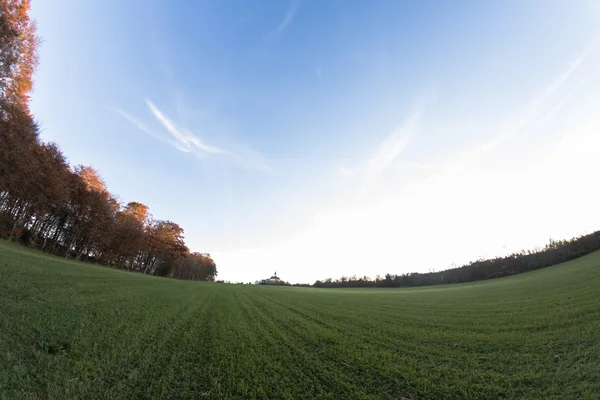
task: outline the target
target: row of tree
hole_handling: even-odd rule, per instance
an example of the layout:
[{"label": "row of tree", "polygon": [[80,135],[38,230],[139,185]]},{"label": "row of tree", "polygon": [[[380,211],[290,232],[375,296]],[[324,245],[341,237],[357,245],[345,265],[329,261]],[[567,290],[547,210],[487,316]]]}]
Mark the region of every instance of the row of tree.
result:
[{"label": "row of tree", "polygon": [[90,261],[147,274],[184,279],[214,281],[217,274],[216,266],[209,254],[191,253],[184,242],[183,229],[174,222],[153,219],[146,205],[136,202],[122,204],[108,190],[104,181],[93,168],[81,165],[71,167],[57,144],[42,142],[39,137],[39,127],[31,115],[28,106],[33,72],[37,63],[37,50],[38,40],[34,23],[29,18],[29,0],[0,0],[0,236],[54,254],[78,260]]},{"label": "row of tree", "polygon": [[315,282],[314,286],[331,288],[346,287],[407,287],[459,283],[490,279],[508,276],[543,268],[571,260],[596,251],[600,250],[600,231],[568,240],[556,241],[551,240],[543,249],[524,251],[503,257],[498,257],[491,259],[482,259],[457,268],[448,269],[443,271],[426,273],[387,274],[383,277],[378,276],[374,280],[368,277],[345,277],[335,280],[330,279]]}]

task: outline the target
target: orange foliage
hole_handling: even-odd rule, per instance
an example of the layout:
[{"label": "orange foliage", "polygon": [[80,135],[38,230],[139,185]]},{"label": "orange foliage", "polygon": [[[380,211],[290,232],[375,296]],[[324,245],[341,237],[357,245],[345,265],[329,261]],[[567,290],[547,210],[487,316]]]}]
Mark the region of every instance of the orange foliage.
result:
[{"label": "orange foliage", "polygon": [[33,85],[33,74],[38,62],[37,50],[39,42],[36,32],[36,24],[29,19],[30,0],[0,0],[0,105],[4,108],[4,103],[17,103],[28,113],[29,94]]}]

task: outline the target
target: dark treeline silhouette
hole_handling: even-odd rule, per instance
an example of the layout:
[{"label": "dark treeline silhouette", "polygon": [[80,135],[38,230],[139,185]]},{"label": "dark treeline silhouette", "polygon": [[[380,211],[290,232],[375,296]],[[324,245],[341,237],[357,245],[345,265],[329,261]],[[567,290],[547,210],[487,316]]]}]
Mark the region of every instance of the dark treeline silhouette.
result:
[{"label": "dark treeline silhouette", "polygon": [[337,280],[328,279],[324,281],[316,281],[314,287],[336,288],[343,287],[409,287],[469,282],[503,277],[540,269],[577,258],[595,251],[600,250],[600,231],[568,240],[552,241],[542,249],[537,250],[523,251],[503,257],[475,261],[461,267],[449,269],[443,271],[426,273],[388,274],[383,277],[378,277],[374,280],[368,277],[359,278],[353,277],[343,277]]},{"label": "dark treeline silhouette", "polygon": [[108,190],[103,180],[93,168],[81,165],[70,167],[57,144],[42,142],[39,137],[39,128],[28,108],[33,72],[37,64],[37,40],[35,23],[29,19],[30,0],[0,0],[0,237],[51,253],[73,259],[93,262],[152,275],[194,280],[213,281],[217,274],[216,266],[209,254],[191,253],[184,242],[183,229],[174,222],[153,219],[146,205],[136,202],[122,204]]}]

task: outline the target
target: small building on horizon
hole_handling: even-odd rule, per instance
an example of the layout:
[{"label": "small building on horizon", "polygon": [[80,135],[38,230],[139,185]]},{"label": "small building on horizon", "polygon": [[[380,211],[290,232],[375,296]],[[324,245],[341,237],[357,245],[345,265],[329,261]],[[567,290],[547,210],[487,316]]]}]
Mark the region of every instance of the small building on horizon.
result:
[{"label": "small building on horizon", "polygon": [[276,272],[274,272],[274,273],[270,278],[261,280],[262,281],[258,281],[258,284],[269,285],[284,285],[287,283],[283,281],[278,277]]}]

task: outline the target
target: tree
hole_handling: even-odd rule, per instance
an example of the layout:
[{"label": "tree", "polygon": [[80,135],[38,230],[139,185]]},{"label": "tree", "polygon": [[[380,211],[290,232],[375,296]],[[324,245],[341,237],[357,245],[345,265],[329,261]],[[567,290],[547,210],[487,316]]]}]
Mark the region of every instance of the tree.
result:
[{"label": "tree", "polygon": [[168,276],[171,272],[175,261],[182,259],[189,251],[185,244],[183,236],[183,229],[176,223],[169,221],[163,221],[159,220],[151,223],[146,229],[146,233],[145,237],[146,243],[146,256],[141,265],[142,272],[154,275],[163,276]]},{"label": "tree", "polygon": [[145,241],[145,230],[147,226],[149,216],[148,207],[143,204],[136,202],[130,202],[118,212],[117,211],[112,229],[109,233],[110,238],[106,243],[103,260],[108,264],[127,269],[135,269],[135,264],[141,251],[143,250]]},{"label": "tree", "polygon": [[192,253],[187,255],[185,259],[180,262],[177,269],[174,273],[174,277],[179,279],[196,280],[210,282],[214,282],[217,274],[216,264],[210,256],[210,254],[204,253]]},{"label": "tree", "polygon": [[70,167],[57,144],[40,142],[38,126],[29,112],[28,105],[34,70],[37,64],[37,51],[38,41],[35,23],[29,19],[30,0],[0,0],[0,236],[62,256],[83,260],[99,262],[117,267],[150,274],[200,280],[214,281],[217,266],[207,253],[190,253],[184,241],[182,228],[172,221],[153,221],[147,206],[138,202],[131,202],[123,207],[108,190],[105,182],[97,171],[91,167],[82,165]]},{"label": "tree", "polygon": [[33,84],[33,74],[38,62],[37,50],[39,42],[36,32],[36,24],[29,18],[30,0],[0,0],[0,110],[3,114],[7,104],[19,104],[22,109],[28,113],[29,94]]}]

